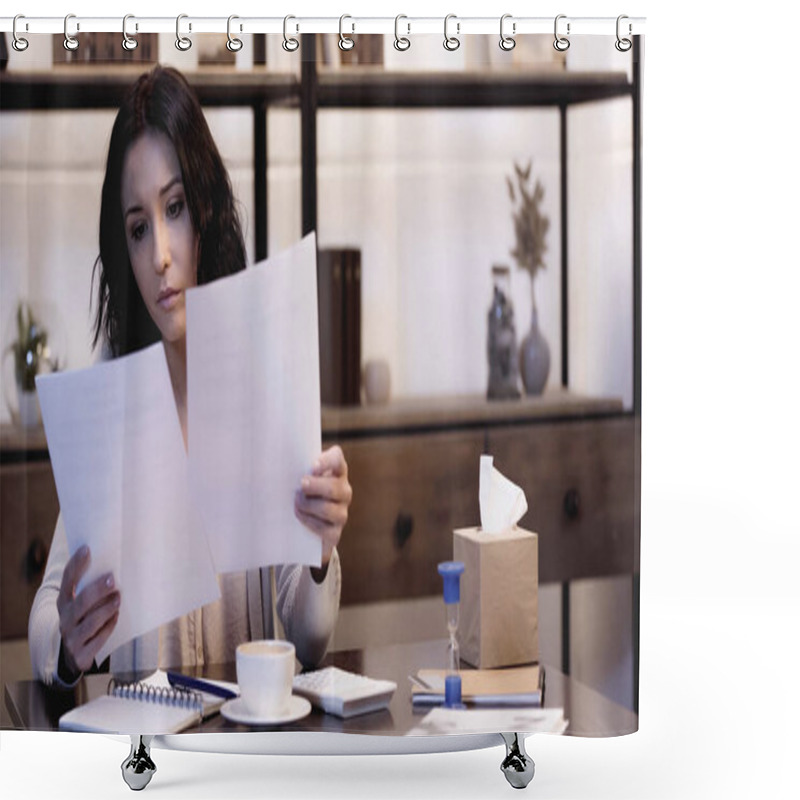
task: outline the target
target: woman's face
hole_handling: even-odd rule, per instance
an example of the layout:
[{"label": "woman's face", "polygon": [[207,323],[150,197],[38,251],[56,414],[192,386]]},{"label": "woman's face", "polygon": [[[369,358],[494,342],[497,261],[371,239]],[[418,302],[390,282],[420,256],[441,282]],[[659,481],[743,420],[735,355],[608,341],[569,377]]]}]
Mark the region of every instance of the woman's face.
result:
[{"label": "woman's face", "polygon": [[197,285],[198,238],[193,227],[182,180],[182,174],[176,152],[170,140],[163,133],[148,131],[131,144],[125,158],[122,177],[121,204],[128,251],[136,282],[147,309],[166,342],[177,342],[184,339],[186,334],[185,290]]}]

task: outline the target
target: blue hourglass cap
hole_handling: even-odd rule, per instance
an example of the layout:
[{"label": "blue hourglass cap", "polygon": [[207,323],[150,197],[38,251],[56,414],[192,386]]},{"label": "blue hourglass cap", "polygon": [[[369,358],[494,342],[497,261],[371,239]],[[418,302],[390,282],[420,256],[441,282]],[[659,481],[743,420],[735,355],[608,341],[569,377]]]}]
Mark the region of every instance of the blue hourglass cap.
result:
[{"label": "blue hourglass cap", "polygon": [[457,603],[460,601],[460,576],[464,573],[464,563],[455,561],[448,562],[443,562],[438,565],[438,572],[442,576],[444,585],[443,589],[444,593],[444,601],[446,604]]},{"label": "blue hourglass cap", "polygon": [[445,679],[445,695],[444,708],[461,709],[466,708],[462,702],[462,694],[461,679],[459,675],[448,675]]}]

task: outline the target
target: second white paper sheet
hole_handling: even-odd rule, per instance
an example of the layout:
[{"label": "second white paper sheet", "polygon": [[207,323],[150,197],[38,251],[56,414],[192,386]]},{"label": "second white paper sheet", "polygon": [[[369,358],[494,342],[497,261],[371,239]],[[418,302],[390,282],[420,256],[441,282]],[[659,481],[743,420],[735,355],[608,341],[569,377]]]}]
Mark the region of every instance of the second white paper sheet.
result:
[{"label": "second white paper sheet", "polygon": [[88,368],[38,378],[37,387],[70,555],[85,543],[91,550],[91,564],[79,587],[107,572],[112,572],[121,597],[120,612],[116,627],[97,655],[97,664],[120,645],[219,597],[219,590],[208,547],[194,514],[189,493],[187,460],[163,346],[159,343],[139,352]]},{"label": "second white paper sheet", "polygon": [[321,450],[319,363],[315,235],[311,234],[287,251],[236,274],[187,291],[188,444],[191,492],[202,518],[216,570],[220,573],[284,563],[321,565],[321,540],[294,517],[294,498],[303,475],[308,473]]}]

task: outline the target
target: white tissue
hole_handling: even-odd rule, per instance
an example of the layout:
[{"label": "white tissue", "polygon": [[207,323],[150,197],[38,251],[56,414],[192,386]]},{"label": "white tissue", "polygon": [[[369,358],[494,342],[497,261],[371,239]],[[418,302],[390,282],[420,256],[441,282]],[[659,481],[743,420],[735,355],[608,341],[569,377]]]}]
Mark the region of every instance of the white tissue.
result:
[{"label": "white tissue", "polygon": [[493,467],[493,457],[484,455],[480,457],[479,500],[482,532],[493,534],[501,533],[514,527],[528,509],[524,491],[509,480]]}]

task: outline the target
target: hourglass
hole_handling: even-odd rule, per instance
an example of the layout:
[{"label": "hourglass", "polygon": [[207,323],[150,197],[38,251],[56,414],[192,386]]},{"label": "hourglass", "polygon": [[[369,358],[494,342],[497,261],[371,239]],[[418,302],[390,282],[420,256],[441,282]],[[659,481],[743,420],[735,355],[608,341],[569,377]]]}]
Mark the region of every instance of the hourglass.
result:
[{"label": "hourglass", "polygon": [[459,620],[460,596],[460,577],[464,571],[464,566],[462,562],[451,561],[439,563],[438,570],[443,579],[443,590],[446,614],[446,619],[449,636],[447,667],[445,682],[445,699],[444,706],[448,708],[464,708],[461,699],[460,657],[457,636]]}]

